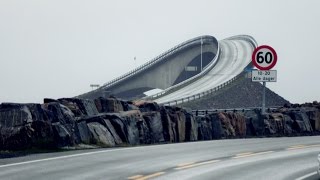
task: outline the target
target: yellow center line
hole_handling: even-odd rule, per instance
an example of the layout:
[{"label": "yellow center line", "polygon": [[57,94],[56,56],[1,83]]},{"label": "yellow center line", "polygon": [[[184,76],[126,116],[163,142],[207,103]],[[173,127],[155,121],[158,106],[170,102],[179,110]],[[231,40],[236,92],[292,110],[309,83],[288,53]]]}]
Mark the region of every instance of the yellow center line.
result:
[{"label": "yellow center line", "polygon": [[207,161],[199,163],[196,163],[192,164],[179,167],[175,168],[176,170],[180,170],[190,168],[199,166],[218,162],[221,160],[210,160],[212,161]]},{"label": "yellow center line", "polygon": [[291,150],[300,149],[314,147],[320,147],[320,144],[315,144],[313,145],[299,145],[291,146],[288,148],[287,149],[287,150]]},{"label": "yellow center line", "polygon": [[142,177],[135,179],[138,180],[145,180],[155,177],[159,176],[163,174],[165,174],[165,172],[158,172],[156,173],[155,173]]},{"label": "yellow center line", "polygon": [[241,153],[234,155],[237,156],[243,156],[251,154],[253,154],[253,152],[244,152],[246,153]]},{"label": "yellow center line", "polygon": [[263,151],[265,152],[260,152],[248,154],[239,156],[239,154],[237,157],[237,155],[231,158],[236,159],[241,158],[254,156],[259,155],[270,153],[275,152],[273,151]]},{"label": "yellow center line", "polygon": [[320,144],[315,144],[313,145],[309,145],[306,147],[320,147]]},{"label": "yellow center line", "polygon": [[291,146],[288,148],[286,149],[288,150],[292,150],[305,148],[308,146],[302,145],[294,145],[296,146]]},{"label": "yellow center line", "polygon": [[137,175],[133,176],[126,178],[130,180],[135,180],[135,179],[143,177],[142,175]]},{"label": "yellow center line", "polygon": [[196,163],[194,162],[191,162],[187,163],[182,163],[177,165],[177,167],[180,167],[190,165]]}]

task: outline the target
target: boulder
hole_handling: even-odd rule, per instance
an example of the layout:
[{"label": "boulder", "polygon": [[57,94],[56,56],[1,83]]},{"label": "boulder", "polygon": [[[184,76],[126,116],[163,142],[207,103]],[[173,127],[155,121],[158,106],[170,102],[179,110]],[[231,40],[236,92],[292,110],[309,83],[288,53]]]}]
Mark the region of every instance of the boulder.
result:
[{"label": "boulder", "polygon": [[[75,133],[77,130],[74,115],[68,108],[56,102],[51,102],[43,105],[37,104],[22,104],[6,103],[1,105],[0,112],[0,141],[6,146],[1,146],[5,149],[22,149],[31,147],[46,148],[55,148],[63,146],[72,146],[79,142]],[[24,137],[22,141],[16,140],[17,137]],[[15,146],[15,142],[20,142],[20,146]]]},{"label": "boulder", "polygon": [[78,134],[77,134],[81,142],[85,144],[90,144],[90,140],[92,139],[89,128],[88,127],[86,121],[78,121],[77,124]]},{"label": "boulder", "polygon": [[281,135],[285,134],[285,125],[286,127],[284,116],[282,113],[270,113],[268,117],[270,118],[267,120],[270,126],[269,129],[270,127],[269,131],[269,134],[274,134]]},{"label": "boulder", "polygon": [[203,117],[198,116],[197,115],[196,120],[198,124],[198,140],[212,140],[213,138],[214,133],[213,132],[213,127],[211,119],[207,116]]},{"label": "boulder", "polygon": [[244,115],[246,119],[246,124],[247,128],[246,134],[249,136],[260,136],[264,134],[265,126],[264,120],[262,117],[261,112],[259,109],[256,109],[252,110],[246,111],[245,110]]},{"label": "boulder", "polygon": [[166,109],[165,107],[161,107],[160,110],[161,120],[163,128],[163,132],[164,140],[167,142],[175,142],[175,136],[173,131],[175,131],[173,127],[172,126],[172,122],[167,110]]},{"label": "boulder", "polygon": [[169,106],[165,107],[168,111],[167,111],[171,120],[171,125],[173,128],[173,133],[176,134],[175,142],[183,142],[185,141],[186,129],[186,117],[184,113],[182,112],[180,108],[174,107],[167,107]]},{"label": "boulder", "polygon": [[150,132],[151,138],[151,143],[155,143],[164,142],[163,129],[163,128],[161,120],[161,116],[160,112],[154,111],[149,111],[151,112],[146,112],[142,113],[143,118],[145,121],[148,128]]},{"label": "boulder", "polygon": [[294,131],[292,127],[293,127],[294,122],[291,118],[291,117],[285,114],[283,114],[284,124],[284,134],[287,135],[293,135],[291,134],[296,133],[295,129]]},{"label": "boulder", "polygon": [[84,99],[72,98],[60,98],[62,99],[58,99],[58,101],[72,111],[76,117],[93,116],[98,114],[99,113],[93,100]]},{"label": "boulder", "polygon": [[93,144],[96,144],[103,147],[111,147],[115,146],[115,142],[113,137],[107,128],[105,127],[101,124],[97,122],[89,122],[91,123],[87,123],[88,128],[91,134],[91,141],[89,141]]},{"label": "boulder", "polygon": [[129,141],[127,135],[127,129],[125,124],[122,119],[119,115],[118,113],[114,113],[112,114],[107,114],[106,113],[105,118],[109,120],[112,125],[120,138],[123,143],[128,143],[129,145]]},{"label": "boulder", "polygon": [[156,102],[150,101],[141,100],[137,101],[134,101],[133,104],[139,108],[141,112],[159,111],[160,111],[160,107]]},{"label": "boulder", "polygon": [[123,110],[125,111],[136,110],[140,110],[138,107],[133,104],[133,102],[129,101],[121,101],[122,107],[123,105]]},{"label": "boulder", "polygon": [[219,112],[220,113],[213,113],[208,115],[209,119],[211,120],[212,130],[212,137],[215,139],[219,139],[227,137],[230,137],[235,135],[235,133],[230,121],[224,114]]},{"label": "boulder", "polygon": [[247,129],[246,124],[246,120],[243,114],[241,113],[236,112],[234,113],[227,113],[227,117],[228,116],[235,131],[235,135],[238,137],[245,137],[246,135],[246,130],[247,132],[246,127]]},{"label": "boulder", "polygon": [[134,110],[130,111],[122,112],[121,111],[120,116],[125,128],[125,132],[128,140],[128,143],[132,145],[136,145],[139,144],[140,140],[139,136],[139,132],[137,124],[138,121],[143,121],[142,115],[140,111],[138,110]]},{"label": "boulder", "polygon": [[105,126],[109,131],[113,137],[116,144],[118,145],[123,144],[122,140],[115,129],[111,123],[109,119],[104,119],[105,125]]},{"label": "boulder", "polygon": [[[5,150],[21,150],[32,147],[34,143],[41,142],[45,142],[40,139],[41,136],[37,136],[37,139],[34,138],[35,130],[32,126],[34,119],[32,118],[39,119],[41,115],[35,111],[36,105],[30,104],[2,103],[0,110],[0,145],[1,143],[0,149]],[[28,106],[32,107],[32,114],[28,107]],[[44,133],[37,133],[36,131],[36,135]]]},{"label": "boulder", "polygon": [[197,141],[198,139],[198,124],[196,120],[191,113],[183,112],[185,113],[186,121],[186,141]]},{"label": "boulder", "polygon": [[235,137],[236,135],[235,129],[232,124],[231,119],[230,120],[229,115],[232,116],[229,114],[220,112],[219,114],[218,112],[218,116],[221,122],[222,126],[224,130],[224,137]]},{"label": "boulder", "polygon": [[33,121],[32,116],[30,111],[26,105],[18,104],[10,104],[6,103],[1,105],[0,114],[0,127],[5,128],[10,128],[15,127],[22,126],[26,124],[30,123]]},{"label": "boulder", "polygon": [[34,147],[46,149],[48,149],[60,147],[64,145],[64,143],[60,141],[59,137],[55,131],[50,121],[34,121],[31,123],[32,133],[33,134],[30,134],[31,141],[30,144]]},{"label": "boulder", "polygon": [[311,124],[305,111],[298,110],[300,111],[291,111],[290,110],[289,115],[294,121],[294,123],[292,129],[296,130],[295,131],[300,133],[313,132],[313,130]]},{"label": "boulder", "polygon": [[97,108],[100,113],[110,113],[114,112],[118,113],[125,110],[124,109],[124,108],[120,100],[119,100],[115,98],[104,98],[100,97],[100,98],[94,100],[95,104]]},{"label": "boulder", "polygon": [[318,108],[312,107],[310,108],[306,108],[305,110],[308,117],[310,121],[312,128],[316,131],[320,131],[320,110]]},{"label": "boulder", "polygon": [[80,143],[81,139],[78,135],[79,135],[78,128],[76,121],[76,118],[73,112],[65,106],[57,102],[50,102],[52,103],[43,104],[43,107],[47,114],[52,124],[54,132],[56,142],[59,147],[64,146],[72,146],[76,144]]},{"label": "boulder", "polygon": [[72,131],[70,132],[64,125],[59,122],[55,122],[51,124],[53,125],[52,126],[53,132],[55,144],[58,147],[73,146],[75,145],[75,141],[73,132]]},{"label": "boulder", "polygon": [[145,120],[139,120],[138,122],[137,120],[137,125],[139,133],[139,142],[142,144],[150,144],[154,142],[151,130],[149,128]]},{"label": "boulder", "polygon": [[0,150],[21,150],[29,148],[33,147],[32,146],[32,134],[34,130],[32,129],[30,124],[28,124],[24,126],[12,127],[6,128],[0,127]]},{"label": "boulder", "polygon": [[85,117],[79,120],[78,119],[78,124],[82,124],[77,126],[82,129],[79,129],[79,131],[81,130],[82,135],[81,133],[80,137],[84,137],[86,138],[82,138],[85,140],[84,143],[89,139],[86,137],[88,135],[86,126],[82,123],[88,124],[89,123],[96,122],[102,125],[106,128],[107,128],[110,133],[112,136],[116,144],[121,144],[123,143],[109,119],[109,115],[105,114],[101,114],[99,115],[89,117]]}]

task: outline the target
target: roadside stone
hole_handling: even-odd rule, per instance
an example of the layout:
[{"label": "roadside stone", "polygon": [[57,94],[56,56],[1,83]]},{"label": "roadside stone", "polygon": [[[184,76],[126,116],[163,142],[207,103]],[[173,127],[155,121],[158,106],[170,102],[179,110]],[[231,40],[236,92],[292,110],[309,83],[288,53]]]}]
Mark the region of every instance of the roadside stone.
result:
[{"label": "roadside stone", "polygon": [[166,109],[166,108],[162,106],[160,109],[161,120],[163,128],[163,132],[164,140],[167,142],[175,142],[175,135],[173,131],[174,127],[172,126],[172,122],[167,110]]},{"label": "roadside stone", "polygon": [[151,136],[151,143],[155,143],[164,142],[163,129],[162,123],[161,120],[161,116],[160,112],[154,111],[150,111],[152,112],[146,112],[142,113],[143,118],[145,121],[150,132]]},{"label": "roadside stone", "polygon": [[100,114],[101,113],[118,113],[125,110],[124,109],[124,108],[120,100],[119,100],[115,98],[104,98],[100,97],[100,98],[94,100],[94,102]]},{"label": "roadside stone", "polygon": [[103,147],[111,147],[115,146],[115,142],[112,135],[111,134],[106,127],[105,127],[101,124],[97,122],[89,122],[91,123],[87,123],[88,128],[91,134],[91,138],[92,137],[90,142],[93,144],[96,144]]},{"label": "roadside stone", "polygon": [[73,112],[76,117],[93,116],[98,114],[99,113],[94,102],[92,100],[73,98],[62,98],[57,100],[59,101],[59,102],[68,108]]},{"label": "roadside stone", "polygon": [[191,113],[185,112],[184,112],[186,116],[186,141],[197,141],[198,139],[198,124],[196,120]]}]

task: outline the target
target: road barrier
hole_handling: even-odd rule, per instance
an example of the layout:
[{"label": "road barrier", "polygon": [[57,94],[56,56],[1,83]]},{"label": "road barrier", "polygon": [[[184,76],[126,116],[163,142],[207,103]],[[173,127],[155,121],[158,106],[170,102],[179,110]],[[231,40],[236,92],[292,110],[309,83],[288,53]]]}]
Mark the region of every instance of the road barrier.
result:
[{"label": "road barrier", "polygon": [[[255,110],[261,111],[263,109],[260,107],[248,107],[244,108],[236,108],[220,109],[213,109],[197,110],[192,110],[192,114],[196,116],[204,116],[212,113],[223,112],[243,112]],[[272,106],[274,107],[270,107],[266,109],[269,113],[276,109],[280,108],[282,106]]]}]

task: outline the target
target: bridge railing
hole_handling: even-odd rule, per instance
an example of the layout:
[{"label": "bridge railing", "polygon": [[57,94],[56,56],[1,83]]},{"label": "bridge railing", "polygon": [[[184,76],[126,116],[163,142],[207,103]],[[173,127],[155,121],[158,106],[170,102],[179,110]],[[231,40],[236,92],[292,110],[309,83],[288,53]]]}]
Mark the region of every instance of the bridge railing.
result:
[{"label": "bridge railing", "polygon": [[[243,112],[255,110],[261,111],[262,108],[260,107],[248,107],[244,108],[235,108],[219,109],[208,109],[196,110],[192,110],[192,114],[196,116],[204,116],[212,113],[223,112]],[[271,113],[273,109],[274,110],[281,108],[281,106],[274,106],[270,107],[267,107],[267,112]]]},{"label": "bridge railing", "polygon": [[179,83],[164,90],[158,93],[154,94],[150,96],[144,97],[144,99],[152,100],[158,98],[159,98],[177,90],[186,86],[194,82],[202,77],[206,74],[214,67],[217,62],[217,60],[220,54],[220,49],[219,44],[216,40],[217,46],[217,52],[215,56],[210,62],[210,63],[206,65],[203,69],[203,71],[196,75],[186,80]]},{"label": "bridge railing", "polygon": [[[182,98],[166,102],[160,103],[158,104],[167,105],[177,105],[183,103],[189,102],[194,100],[202,98],[202,97],[210,95],[216,92],[229,85],[239,78],[244,76],[243,73],[241,73],[226,82],[223,83],[214,88],[204,91],[200,93]],[[249,42],[256,48],[258,45],[256,41],[253,37],[246,35],[237,35],[239,36],[234,36],[226,39],[234,39],[238,40],[241,39]],[[249,64],[248,66],[250,66]]]},{"label": "bridge railing", "polygon": [[200,99],[204,97],[212,94],[215,93],[225,87],[229,85],[239,78],[240,76],[238,75],[226,82],[221,84],[216,87],[200,93],[193,95],[178,99],[162,103],[160,103],[158,104],[165,105],[169,105],[167,106],[182,104],[180,103],[185,103],[190,102],[195,100]]},{"label": "bridge railing", "polygon": [[99,88],[97,89],[84,94],[83,95],[94,92],[98,92],[99,90],[108,88],[129,78],[139,73],[140,73],[154,65],[160,62],[164,62],[169,56],[179,51],[199,43],[202,38],[203,43],[213,42],[217,42],[217,41],[213,36],[205,35],[204,36],[200,36],[189,40],[182,43],[176,46],[161,54],[144,64],[136,68],[125,74],[110,81]]}]

